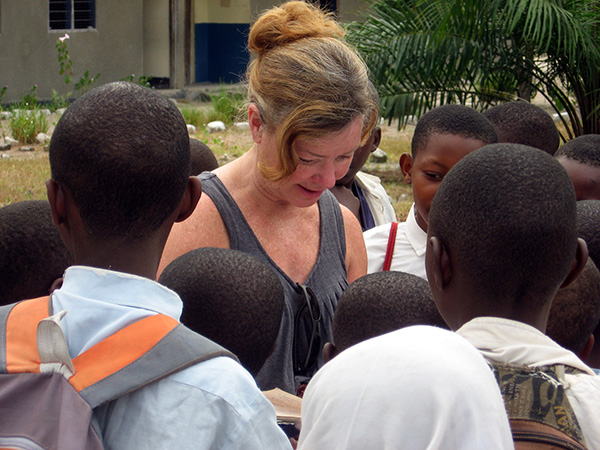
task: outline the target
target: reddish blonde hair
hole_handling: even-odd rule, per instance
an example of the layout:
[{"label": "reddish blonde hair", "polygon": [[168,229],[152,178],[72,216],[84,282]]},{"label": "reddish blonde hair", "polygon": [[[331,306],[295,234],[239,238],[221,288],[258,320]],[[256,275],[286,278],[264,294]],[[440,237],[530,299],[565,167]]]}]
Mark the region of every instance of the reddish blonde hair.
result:
[{"label": "reddish blonde hair", "polygon": [[299,138],[316,138],[340,131],[358,117],[363,118],[362,141],[366,140],[377,120],[379,106],[370,94],[367,67],[357,53],[343,38],[345,31],[335,20],[332,15],[302,1],[291,1],[263,13],[251,28],[247,47],[256,55],[247,68],[248,102],[256,104],[261,113],[261,118],[267,130],[275,135],[280,162],[275,167],[259,166],[266,179],[278,181],[293,173],[297,165],[297,157],[292,148],[295,140]]}]

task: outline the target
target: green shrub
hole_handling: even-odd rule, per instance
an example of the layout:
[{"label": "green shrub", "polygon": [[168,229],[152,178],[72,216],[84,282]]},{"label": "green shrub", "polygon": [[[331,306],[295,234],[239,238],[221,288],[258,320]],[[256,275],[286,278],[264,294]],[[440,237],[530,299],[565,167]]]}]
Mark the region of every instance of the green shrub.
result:
[{"label": "green shrub", "polygon": [[227,124],[232,124],[238,119],[240,111],[246,102],[245,94],[229,92],[222,88],[217,96],[211,97],[211,101],[213,113],[213,118],[209,121],[220,120]]},{"label": "green shrub", "polygon": [[49,126],[46,116],[42,114],[37,110],[25,111],[21,110],[18,112],[14,112],[10,120],[10,126],[13,138],[24,144],[30,144],[35,142],[37,134],[42,133],[47,133]]}]

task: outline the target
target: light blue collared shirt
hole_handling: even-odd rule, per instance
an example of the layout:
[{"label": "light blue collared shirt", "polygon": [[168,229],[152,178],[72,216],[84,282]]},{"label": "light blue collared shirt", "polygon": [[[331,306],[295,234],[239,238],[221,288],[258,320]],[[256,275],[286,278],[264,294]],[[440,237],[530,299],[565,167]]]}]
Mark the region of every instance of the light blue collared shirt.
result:
[{"label": "light blue collared shirt", "polygon": [[[219,357],[189,367],[96,409],[94,413],[103,434],[104,444],[108,449],[188,449],[290,449],[289,440],[277,425],[274,409],[259,390],[253,378],[241,365],[227,357]],[[74,265],[65,272],[63,286],[52,294],[53,312],[64,310],[68,312],[61,322],[70,355],[73,358],[116,331],[146,316],[161,313],[179,320],[183,304],[177,294],[152,280],[124,273]]]}]

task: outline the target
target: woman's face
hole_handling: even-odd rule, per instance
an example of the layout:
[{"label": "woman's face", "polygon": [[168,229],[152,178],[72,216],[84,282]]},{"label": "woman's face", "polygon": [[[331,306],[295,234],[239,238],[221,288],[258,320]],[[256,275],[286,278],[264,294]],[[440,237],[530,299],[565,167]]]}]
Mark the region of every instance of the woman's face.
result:
[{"label": "woman's face", "polygon": [[357,117],[350,125],[338,132],[325,137],[304,139],[299,139],[294,142],[293,149],[298,157],[298,164],[295,171],[288,177],[277,184],[281,197],[294,205],[304,207],[313,205],[325,190],[333,187],[337,179],[342,178],[347,172],[355,151],[360,147],[362,127],[362,117]]}]

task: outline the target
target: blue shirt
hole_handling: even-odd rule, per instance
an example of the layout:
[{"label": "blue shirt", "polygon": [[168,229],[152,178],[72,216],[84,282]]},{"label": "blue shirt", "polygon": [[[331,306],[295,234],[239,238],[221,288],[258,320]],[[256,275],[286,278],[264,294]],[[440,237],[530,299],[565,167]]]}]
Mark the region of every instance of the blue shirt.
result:
[{"label": "blue shirt", "polygon": [[[223,449],[290,449],[289,441],[277,424],[273,407],[259,390],[253,378],[241,365],[227,357],[219,357],[189,367],[94,410],[94,415],[102,432],[105,446],[109,449],[162,449],[166,448]],[[144,317],[158,313],[166,314],[178,320],[182,310],[182,302],[174,292],[149,279],[128,274],[75,265],[65,272],[63,286],[52,294],[53,312],[68,311],[61,322],[71,359],[118,330]]]}]

